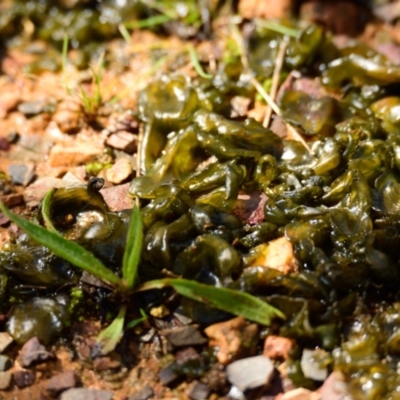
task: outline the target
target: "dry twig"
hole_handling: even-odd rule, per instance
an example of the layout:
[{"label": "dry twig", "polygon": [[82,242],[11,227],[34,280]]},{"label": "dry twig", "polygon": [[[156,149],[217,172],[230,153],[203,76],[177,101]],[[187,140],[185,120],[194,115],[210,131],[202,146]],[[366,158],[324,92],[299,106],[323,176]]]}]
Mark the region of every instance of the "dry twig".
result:
[{"label": "dry twig", "polygon": [[[265,90],[261,84],[257,80],[254,76],[250,70],[249,65],[247,54],[245,48],[243,41],[243,38],[237,26],[235,25],[231,25],[231,32],[233,37],[237,43],[240,54],[243,67],[247,72],[249,76],[249,80],[261,96],[276,114],[280,116],[282,114],[279,107],[272,98]],[[297,132],[296,128],[287,122],[285,122],[287,128],[296,139],[298,141],[312,154],[313,154],[312,150],[305,141],[301,134]]]},{"label": "dry twig", "polygon": [[[285,53],[288,45],[288,41],[284,38],[280,43],[275,66],[272,79],[271,89],[269,94],[271,99],[275,101],[279,86],[280,75],[284,62]],[[263,122],[263,127],[269,127],[273,109],[271,106],[267,105]]]}]

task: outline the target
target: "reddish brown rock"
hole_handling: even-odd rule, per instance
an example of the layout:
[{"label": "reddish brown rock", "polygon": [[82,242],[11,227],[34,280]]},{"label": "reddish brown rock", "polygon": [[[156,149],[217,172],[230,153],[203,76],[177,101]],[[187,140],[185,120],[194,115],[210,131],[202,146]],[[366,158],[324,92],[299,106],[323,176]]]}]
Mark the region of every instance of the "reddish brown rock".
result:
[{"label": "reddish brown rock", "polygon": [[370,17],[370,13],[367,8],[354,1],[344,0],[337,0],[333,2],[322,0],[312,0],[302,2],[300,9],[300,18],[306,21],[324,26],[328,30],[336,34],[346,34],[350,36],[355,36],[363,31],[364,28]]},{"label": "reddish brown rock", "polygon": [[35,372],[30,370],[18,370],[20,371],[15,371],[13,374],[13,378],[16,385],[19,389],[21,389],[25,387],[30,386],[35,382],[36,376]]},{"label": "reddish brown rock", "polygon": [[125,158],[117,159],[113,166],[109,169],[107,169],[105,174],[108,181],[114,184],[121,184],[132,176],[133,170],[132,166],[131,161]]},{"label": "reddish brown rock", "polygon": [[49,380],[45,387],[48,392],[53,396],[57,395],[63,391],[77,386],[79,382],[73,370],[69,370],[56,375]]},{"label": "reddish brown rock", "polygon": [[61,132],[69,134],[76,133],[82,128],[83,124],[82,117],[82,113],[77,102],[68,101],[60,104],[57,110],[54,114],[52,119],[57,125]]},{"label": "reddish brown rock", "polygon": [[258,341],[258,326],[255,324],[248,324],[243,317],[238,317],[231,320],[211,325],[203,331],[210,338],[210,345],[218,348],[217,357],[218,360],[221,364],[226,365],[235,360],[255,354],[257,341]]},{"label": "reddish brown rock", "polygon": [[0,197],[1,201],[8,207],[13,207],[21,204],[24,202],[24,198],[23,194],[19,194],[15,193],[13,194],[5,195]]},{"label": "reddish brown rock", "polygon": [[238,217],[242,220],[250,224],[258,224],[264,220],[264,206],[268,199],[266,195],[262,192],[256,191],[250,194],[240,194],[233,208],[232,213]]},{"label": "reddish brown rock", "polygon": [[121,362],[117,361],[119,360],[113,360],[109,358],[111,357],[102,357],[95,359],[95,360],[93,364],[94,370],[98,372],[103,371],[115,369],[117,369],[121,367]]},{"label": "reddish brown rock", "polygon": [[51,150],[49,156],[49,164],[53,167],[57,167],[64,166],[68,167],[81,165],[93,160],[95,156],[102,154],[102,147],[94,143],[75,142],[72,144],[68,143],[62,144],[56,144]]},{"label": "reddish brown rock", "polygon": [[100,192],[103,196],[105,201],[112,211],[120,211],[126,209],[131,209],[133,206],[133,202],[132,198],[128,194],[128,190],[131,183],[121,184],[123,185],[114,186],[102,189]]},{"label": "reddish brown rock", "polygon": [[279,399],[280,400],[322,400],[321,396],[317,393],[304,388],[297,388],[295,389],[290,391],[283,394]]},{"label": "reddish brown rock", "polygon": [[295,346],[295,341],[292,339],[273,335],[269,335],[266,339],[264,343],[264,347],[263,354],[268,357],[275,360],[280,360],[284,359],[284,360],[288,359],[290,354]]},{"label": "reddish brown rock", "polygon": [[16,108],[20,100],[20,94],[18,91],[14,90],[3,90],[0,94],[0,119],[3,119],[8,113],[10,111]]},{"label": "reddish brown rock", "polygon": [[34,364],[42,362],[54,357],[52,353],[48,352],[45,347],[39,341],[37,337],[33,337],[26,342],[21,349],[19,353],[19,359],[23,367],[28,367]]},{"label": "reddish brown rock", "polygon": [[199,359],[200,355],[197,351],[197,350],[192,347],[188,347],[183,350],[179,351],[175,354],[175,360],[177,364],[183,364],[190,360]]},{"label": "reddish brown rock", "polygon": [[252,249],[252,252],[255,256],[248,266],[261,266],[275,269],[284,274],[288,274],[297,270],[297,266],[291,242],[284,237],[282,237],[263,244],[259,245]]},{"label": "reddish brown rock", "polygon": [[124,131],[119,131],[110,135],[106,140],[106,144],[111,147],[116,149],[121,150],[129,154],[132,154],[137,150],[138,136],[127,131],[123,130]]},{"label": "reddish brown rock", "polygon": [[256,17],[269,19],[267,18],[279,19],[287,17],[291,15],[293,4],[293,0],[240,0],[238,5],[239,13],[243,18],[252,19]]}]

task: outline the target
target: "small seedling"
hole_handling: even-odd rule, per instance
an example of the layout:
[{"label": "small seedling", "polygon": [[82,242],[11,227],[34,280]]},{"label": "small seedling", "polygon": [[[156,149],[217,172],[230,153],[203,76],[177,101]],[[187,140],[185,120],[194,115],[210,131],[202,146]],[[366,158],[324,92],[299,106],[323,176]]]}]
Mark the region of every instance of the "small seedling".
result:
[{"label": "small seedling", "polygon": [[[259,298],[237,290],[216,287],[185,279],[171,278],[149,281],[139,285],[138,280],[138,269],[142,248],[142,240],[143,234],[140,210],[137,206],[133,207],[131,220],[128,231],[122,266],[122,279],[118,276],[92,254],[78,244],[63,237],[52,224],[49,212],[52,192],[48,192],[44,199],[42,207],[42,213],[47,229],[11,212],[1,201],[0,210],[13,222],[37,242],[49,248],[53,253],[62,258],[108,283],[119,294],[121,301],[121,308],[116,318],[97,338],[103,355],[113,350],[122,336],[127,304],[133,293],[152,289],[160,289],[170,286],[181,295],[227,312],[245,317],[249,320],[268,326],[273,317],[285,318],[284,314]],[[147,318],[141,309],[142,317],[134,320],[127,324],[125,328],[132,328]]]},{"label": "small seedling", "polygon": [[72,86],[67,80],[68,49],[69,43],[68,37],[64,35],[62,50],[62,84],[67,94],[78,99],[81,110],[83,114],[89,122],[93,122],[95,120],[99,110],[105,102],[104,88],[102,88],[102,81],[104,69],[104,52],[99,58],[95,66],[90,66],[88,67],[92,75],[91,86],[88,91],[82,84],[77,84],[76,86]]}]

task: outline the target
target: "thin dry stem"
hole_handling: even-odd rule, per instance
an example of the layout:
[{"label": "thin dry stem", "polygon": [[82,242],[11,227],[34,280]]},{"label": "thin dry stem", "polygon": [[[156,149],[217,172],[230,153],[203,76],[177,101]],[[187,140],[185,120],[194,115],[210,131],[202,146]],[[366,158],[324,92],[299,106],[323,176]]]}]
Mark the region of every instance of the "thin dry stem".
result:
[{"label": "thin dry stem", "polygon": [[[284,38],[280,43],[275,66],[272,79],[271,87],[269,95],[272,100],[275,101],[279,86],[280,76],[281,72],[284,62],[285,53],[288,45],[288,41]],[[265,115],[263,122],[263,126],[267,128],[270,124],[273,109],[268,103],[267,105]]]},{"label": "thin dry stem", "polygon": [[296,129],[295,127],[294,127],[290,124],[286,122],[285,122],[287,130],[289,131],[296,140],[303,144],[303,145],[311,154],[315,154],[314,153],[308,145],[307,143],[302,136]]},{"label": "thin dry stem", "polygon": [[[231,25],[231,32],[233,37],[237,43],[240,54],[243,67],[247,72],[249,76],[249,80],[261,96],[276,114],[279,116],[282,114],[280,109],[272,98],[265,90],[261,84],[257,80],[254,76],[250,70],[249,65],[247,53],[244,45],[243,38],[237,26],[235,25]],[[314,154],[307,144],[304,139],[301,135],[293,126],[286,122],[285,123],[287,128],[296,139],[312,154]]]}]

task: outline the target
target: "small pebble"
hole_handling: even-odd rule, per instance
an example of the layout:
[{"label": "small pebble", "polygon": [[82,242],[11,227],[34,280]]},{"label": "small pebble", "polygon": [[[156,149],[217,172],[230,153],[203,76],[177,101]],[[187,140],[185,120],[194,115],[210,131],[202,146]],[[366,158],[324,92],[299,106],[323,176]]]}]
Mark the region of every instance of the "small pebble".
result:
[{"label": "small pebble", "polygon": [[106,139],[106,144],[111,147],[125,152],[128,154],[132,154],[136,151],[137,147],[138,140],[138,136],[129,132],[125,131],[120,131],[112,134]]},{"label": "small pebble", "polygon": [[130,178],[133,172],[132,164],[127,158],[121,158],[116,160],[116,161],[112,167],[106,170],[106,177],[108,181],[114,184],[120,184]]},{"label": "small pebble", "polygon": [[141,390],[135,393],[128,398],[128,400],[147,400],[152,397],[154,396],[154,392],[152,388],[148,385],[145,385]]},{"label": "small pebble", "polygon": [[131,209],[133,205],[133,200],[128,195],[128,191],[130,183],[119,185],[106,188],[103,188],[100,192],[103,196],[107,204],[112,211],[120,211],[126,209]]},{"label": "small pebble", "polygon": [[186,346],[201,345],[207,343],[207,338],[203,337],[199,330],[197,325],[189,325],[185,326],[171,329],[165,329],[160,332],[173,346],[178,347]]},{"label": "small pebble", "polygon": [[[297,388],[285,393],[280,398],[280,400],[321,400],[321,396],[317,393],[304,388]],[[328,398],[325,399],[328,400],[332,400],[334,399]]]},{"label": "small pebble", "polygon": [[23,194],[20,194],[14,193],[8,195],[0,196],[1,201],[8,207],[10,208],[15,206],[20,205],[24,202],[24,198]]},{"label": "small pebble", "polygon": [[12,364],[13,364],[12,360],[8,357],[4,355],[0,355],[0,371],[5,371],[11,368]]},{"label": "small pebble", "polygon": [[121,362],[120,362],[116,360],[112,360],[108,357],[101,357],[94,360],[93,366],[94,370],[98,372],[108,370],[117,369],[121,367]]},{"label": "small pebble", "polygon": [[295,346],[295,342],[293,339],[272,335],[271,335],[266,338],[264,345],[263,355],[272,359],[277,360],[288,359],[290,354],[293,350]]},{"label": "small pebble", "polygon": [[248,324],[243,317],[238,317],[227,321],[211,325],[204,330],[205,334],[210,338],[210,346],[218,347],[217,358],[221,364],[226,365],[235,360],[244,357],[249,356],[254,354],[258,340],[258,328],[257,324]]},{"label": "small pebble", "polygon": [[4,371],[0,372],[0,390],[4,390],[8,389],[11,383],[12,375],[10,372],[2,372]]},{"label": "small pebble", "polygon": [[3,353],[6,348],[13,342],[13,338],[11,336],[8,332],[0,332],[0,353]]},{"label": "small pebble", "polygon": [[317,390],[320,395],[323,400],[352,400],[348,392],[348,388],[345,377],[340,371],[333,371],[323,383],[321,387]]},{"label": "small pebble", "polygon": [[188,347],[183,350],[179,351],[175,354],[175,360],[178,365],[181,365],[185,363],[190,360],[200,359],[200,355],[197,351],[197,350],[192,347]]},{"label": "small pebble", "polygon": [[0,137],[0,150],[4,151],[8,151],[10,148],[10,144],[8,140],[4,137]]},{"label": "small pebble", "polygon": [[74,387],[78,385],[78,380],[73,370],[69,370],[56,375],[50,379],[46,386],[46,390],[53,396],[57,395],[61,392]]},{"label": "small pebble", "polygon": [[103,150],[101,146],[95,143],[91,143],[79,142],[76,141],[71,144],[57,144],[52,147],[50,151],[49,158],[49,165],[52,167],[71,167],[85,164],[93,160],[97,156],[101,154]]},{"label": "small pebble", "polygon": [[8,172],[10,179],[13,184],[27,186],[33,179],[35,175],[34,169],[34,165],[30,163],[26,164],[12,164],[8,166]]},{"label": "small pebble", "polygon": [[208,386],[203,383],[197,381],[193,381],[195,382],[192,382],[187,390],[187,394],[190,399],[193,400],[204,400],[208,399],[210,392],[210,388],[209,390]]},{"label": "small pebble", "polygon": [[20,103],[18,106],[18,111],[19,111],[26,116],[29,117],[39,114],[45,111],[46,109],[46,102],[42,100],[38,100],[36,101],[32,101]]},{"label": "small pebble", "polygon": [[322,365],[324,360],[328,355],[325,351],[321,349],[315,350],[304,349],[302,355],[300,363],[304,376],[313,380],[318,381],[323,381],[327,378],[328,374],[328,369]]},{"label": "small pebble", "polygon": [[173,370],[172,365],[170,365],[160,370],[159,377],[161,383],[164,385],[168,385],[174,383],[179,377]]},{"label": "small pebble", "polygon": [[37,337],[33,337],[27,341],[23,346],[20,351],[19,355],[19,359],[23,367],[28,367],[35,363],[43,362],[49,359],[55,357],[47,351],[45,347],[39,341]]},{"label": "small pebble", "polygon": [[14,381],[17,387],[21,389],[25,387],[30,386],[35,382],[36,375],[34,371],[28,370],[22,370],[18,371],[15,371],[13,374]]},{"label": "small pebble", "polygon": [[72,388],[63,392],[60,397],[60,400],[112,400],[113,396],[113,392],[106,390],[97,390],[82,388]]},{"label": "small pebble", "polygon": [[271,381],[274,374],[274,366],[271,360],[267,357],[261,355],[238,360],[228,365],[226,370],[228,379],[233,385],[243,392],[247,390],[256,388],[267,384]]}]

